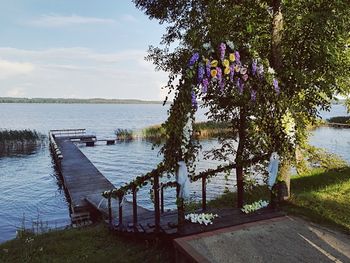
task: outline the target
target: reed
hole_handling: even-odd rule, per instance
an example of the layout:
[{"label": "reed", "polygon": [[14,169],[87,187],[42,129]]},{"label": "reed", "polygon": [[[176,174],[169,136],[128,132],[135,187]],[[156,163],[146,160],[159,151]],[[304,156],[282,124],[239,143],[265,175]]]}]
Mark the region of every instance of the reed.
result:
[{"label": "reed", "polygon": [[26,130],[28,129],[22,130],[11,130],[3,129],[1,130],[0,131],[0,143],[17,142],[32,142],[40,140],[43,138],[43,135],[34,130]]},{"label": "reed", "polygon": [[34,130],[14,130],[0,129],[0,156],[8,156],[20,154],[30,154],[34,152],[37,148],[39,146],[44,142],[45,136],[41,134]]},{"label": "reed", "polygon": [[128,129],[116,129],[115,132],[116,135],[118,140],[132,140],[134,137],[133,131]]},{"label": "reed", "polygon": [[[193,127],[194,129],[195,136],[199,139],[203,139],[212,138],[218,137],[226,133],[230,132],[230,127],[228,123],[221,123],[210,121],[206,121],[208,122],[201,122],[195,123]],[[142,130],[142,138],[150,140],[161,140],[165,139],[165,128],[160,125],[155,125],[146,128]]]}]

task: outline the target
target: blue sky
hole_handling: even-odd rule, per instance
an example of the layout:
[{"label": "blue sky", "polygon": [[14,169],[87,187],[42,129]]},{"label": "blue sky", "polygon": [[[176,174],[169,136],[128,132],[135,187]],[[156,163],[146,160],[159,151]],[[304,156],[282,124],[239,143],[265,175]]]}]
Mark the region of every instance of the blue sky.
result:
[{"label": "blue sky", "polygon": [[140,10],[136,9],[131,1],[123,0],[107,0],[103,1],[89,0],[0,0],[1,5],[0,14],[0,96],[27,97],[65,97],[88,98],[92,97],[113,98],[134,98],[150,100],[159,100],[164,98],[165,91],[160,90],[167,80],[165,72],[155,72],[152,64],[143,60],[149,45],[158,45],[165,27],[160,25],[154,20],[150,20]]}]

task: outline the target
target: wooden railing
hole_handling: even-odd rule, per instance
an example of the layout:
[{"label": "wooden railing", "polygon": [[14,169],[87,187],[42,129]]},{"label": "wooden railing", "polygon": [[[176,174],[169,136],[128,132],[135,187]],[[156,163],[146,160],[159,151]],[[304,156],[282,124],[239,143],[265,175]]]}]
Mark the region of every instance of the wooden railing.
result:
[{"label": "wooden railing", "polygon": [[60,137],[61,136],[75,136],[82,135],[86,134],[86,129],[64,129],[60,130],[50,130],[50,132],[48,132],[54,136]]},{"label": "wooden railing", "polygon": [[[125,195],[129,193],[132,193],[133,219],[133,226],[135,231],[137,231],[138,218],[137,209],[137,198],[138,182],[142,182],[144,183],[153,180],[154,207],[155,233],[159,233],[160,229],[160,221],[161,213],[164,213],[164,189],[176,186],[178,194],[179,186],[177,182],[168,182],[159,184],[159,176],[165,172],[164,166],[160,166],[142,177],[137,177],[135,180],[120,188],[111,190],[111,194],[105,196],[108,200],[109,223],[112,224],[112,213],[111,198],[117,198],[119,205],[119,219],[118,225],[121,229],[123,226],[123,211],[122,202]],[[229,164],[224,166],[220,166],[215,169],[209,169],[191,177],[191,182],[197,181],[201,179],[202,185],[202,210],[205,211],[207,207],[207,198],[206,192],[207,180],[221,172],[224,172],[235,168],[237,164]],[[264,155],[264,156],[253,158],[242,163],[244,164],[255,163],[264,159],[270,155]],[[178,206],[178,211],[179,215],[185,213],[181,210],[181,206]]]}]

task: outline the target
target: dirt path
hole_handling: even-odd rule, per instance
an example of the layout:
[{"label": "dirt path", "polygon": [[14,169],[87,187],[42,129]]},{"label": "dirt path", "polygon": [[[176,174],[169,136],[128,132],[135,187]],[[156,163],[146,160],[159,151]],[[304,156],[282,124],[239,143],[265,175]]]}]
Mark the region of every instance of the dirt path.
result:
[{"label": "dirt path", "polygon": [[290,263],[311,262],[315,262],[319,263],[324,262],[350,262],[350,236],[330,229],[313,224],[301,219],[293,217],[284,217],[276,219],[267,220],[245,225],[223,229],[194,236],[183,238],[180,244],[184,245],[182,251],[192,255],[195,260],[202,262],[230,262],[243,263],[258,262],[281,263],[286,262]]}]

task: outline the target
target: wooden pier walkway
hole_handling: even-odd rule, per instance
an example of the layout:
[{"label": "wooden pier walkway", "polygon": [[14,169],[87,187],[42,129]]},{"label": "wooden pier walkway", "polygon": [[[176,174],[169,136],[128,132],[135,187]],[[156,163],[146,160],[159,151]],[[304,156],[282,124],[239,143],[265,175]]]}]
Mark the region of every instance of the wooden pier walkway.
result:
[{"label": "wooden pier walkway", "polygon": [[[79,149],[74,142],[86,143],[90,146],[87,142],[93,142],[98,141],[95,135],[86,134],[85,129],[72,129],[70,130],[52,130],[49,135],[51,148],[54,159],[61,175],[66,192],[70,200],[71,208],[71,214],[72,222],[79,221],[86,221],[90,220],[90,213],[94,209],[104,216],[108,216],[108,207],[106,199],[101,196],[102,192],[106,190],[116,188],[92,163]],[[126,200],[124,206],[125,212],[125,216],[132,213],[131,203]],[[141,207],[137,207],[141,214],[149,211]],[[116,201],[112,204],[115,211],[118,211],[118,205]],[[109,140],[103,140],[110,144]]]},{"label": "wooden pier walkway", "polygon": [[[95,135],[86,134],[85,129],[73,129],[71,130],[52,130],[49,134],[52,155],[62,178],[65,189],[71,204],[71,215],[72,223],[80,225],[90,221],[90,214],[97,212],[109,223],[110,228],[122,234],[141,235],[147,238],[162,237],[171,238],[190,235],[230,226],[262,220],[281,216],[282,214],[271,209],[263,209],[256,213],[248,215],[244,214],[238,208],[216,209],[207,209],[206,204],[206,191],[207,177],[210,173],[223,171],[224,167],[214,171],[202,173],[196,176],[197,180],[202,180],[202,209],[198,209],[196,213],[206,212],[218,214],[219,217],[214,220],[214,224],[206,226],[191,223],[182,219],[180,225],[178,221],[185,214],[182,209],[164,212],[164,189],[168,187],[179,187],[175,182],[171,182],[160,184],[158,171],[154,171],[149,174],[147,180],[153,179],[154,209],[155,210],[151,211],[137,205],[137,188],[134,187],[132,182],[127,185],[129,191],[119,192],[121,194],[116,198],[102,196],[102,192],[117,188],[105,177],[101,173],[77,147],[75,143],[86,143],[87,146],[93,146],[93,142],[98,141]],[[132,202],[126,200],[125,195],[132,193]],[[110,140],[102,140],[111,145]],[[232,165],[228,168],[232,169]]]}]

